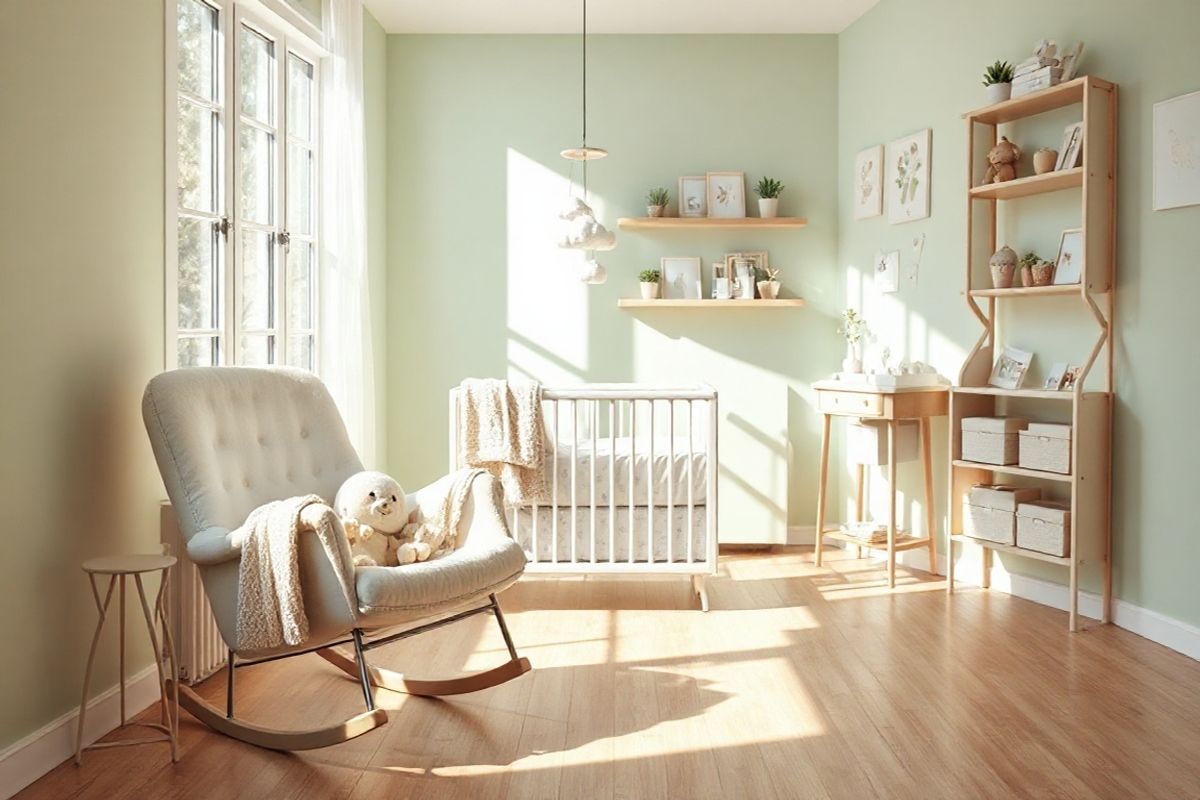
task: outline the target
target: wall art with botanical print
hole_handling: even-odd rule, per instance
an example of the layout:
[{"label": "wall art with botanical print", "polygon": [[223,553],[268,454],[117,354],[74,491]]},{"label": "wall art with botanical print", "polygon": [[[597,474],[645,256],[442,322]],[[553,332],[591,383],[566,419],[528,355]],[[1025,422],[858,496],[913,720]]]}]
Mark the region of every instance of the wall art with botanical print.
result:
[{"label": "wall art with botanical print", "polygon": [[883,210],[883,191],[882,182],[884,149],[882,145],[877,145],[859,152],[856,157],[854,172],[854,219],[863,219],[880,216]]},{"label": "wall art with botanical print", "polygon": [[893,224],[908,222],[929,217],[930,207],[931,129],[927,129],[892,142],[887,147],[885,182],[889,222]]}]

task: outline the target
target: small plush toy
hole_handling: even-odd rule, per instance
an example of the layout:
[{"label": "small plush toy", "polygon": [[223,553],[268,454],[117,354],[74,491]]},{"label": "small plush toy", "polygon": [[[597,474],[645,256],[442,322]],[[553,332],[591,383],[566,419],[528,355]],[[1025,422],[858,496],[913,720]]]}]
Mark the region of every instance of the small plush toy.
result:
[{"label": "small plush toy", "polygon": [[396,538],[407,522],[405,492],[396,480],[381,472],[364,471],[350,476],[338,490],[334,504],[335,510],[341,519],[351,546],[354,566],[393,566],[417,560],[417,549],[410,544],[402,543]]},{"label": "small plush toy", "polygon": [[1000,141],[989,152],[987,158],[989,164],[984,177],[984,184],[998,183],[1012,180],[1016,178],[1016,165],[1022,154],[1018,146],[1009,141],[1007,137],[1002,136]]}]

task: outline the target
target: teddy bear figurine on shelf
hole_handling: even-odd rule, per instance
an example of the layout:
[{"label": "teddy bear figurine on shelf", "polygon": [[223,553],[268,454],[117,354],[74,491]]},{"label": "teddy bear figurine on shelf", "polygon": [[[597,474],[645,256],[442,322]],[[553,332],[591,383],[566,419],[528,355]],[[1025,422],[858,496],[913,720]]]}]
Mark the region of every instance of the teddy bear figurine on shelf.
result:
[{"label": "teddy bear figurine on shelf", "polygon": [[395,566],[420,560],[419,552],[427,549],[401,540],[400,535],[407,522],[405,493],[399,483],[385,473],[364,471],[350,475],[338,490],[334,505],[335,511],[341,519],[350,544],[354,566]]},{"label": "teddy bear figurine on shelf", "polygon": [[987,157],[988,165],[983,181],[984,185],[1009,181],[1017,178],[1016,165],[1022,155],[1020,148],[1009,140],[1006,136],[1002,136],[1000,141],[990,150]]}]

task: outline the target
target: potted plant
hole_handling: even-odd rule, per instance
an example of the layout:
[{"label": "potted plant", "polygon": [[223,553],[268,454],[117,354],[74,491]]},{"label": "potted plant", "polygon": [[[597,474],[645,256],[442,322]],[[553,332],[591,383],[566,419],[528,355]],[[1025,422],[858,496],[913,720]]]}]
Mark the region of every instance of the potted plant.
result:
[{"label": "potted plant", "polygon": [[1035,252],[1029,252],[1019,260],[1019,270],[1022,286],[1028,287],[1033,285],[1033,278],[1032,269],[1035,264],[1041,263],[1042,259]]},{"label": "potted plant", "polygon": [[758,276],[757,285],[759,293],[761,299],[773,300],[777,298],[780,287],[780,283],[778,280],[779,269],[765,266],[758,269]]},{"label": "potted plant", "polygon": [[641,295],[642,299],[649,300],[658,299],[660,288],[660,270],[654,269],[648,269],[640,272],[639,277]]},{"label": "potted plant", "polygon": [[760,198],[758,202],[760,211],[760,217],[765,218],[777,218],[779,197],[785,187],[779,180],[763,176],[757,184],[756,191]]},{"label": "potted plant", "polygon": [[1012,65],[1007,62],[997,61],[985,70],[982,83],[986,90],[988,103],[993,104],[1010,99],[1014,71]]},{"label": "potted plant", "polygon": [[990,270],[994,288],[999,289],[1011,288],[1018,261],[1017,253],[1010,246],[1004,246],[993,254],[989,262]]},{"label": "potted plant", "polygon": [[656,218],[664,216],[665,209],[669,201],[669,191],[665,188],[660,187],[650,190],[647,194],[646,198],[647,206],[647,213],[649,217]]},{"label": "potted plant", "polygon": [[847,355],[842,364],[844,373],[862,373],[862,363],[859,348],[861,343],[869,334],[867,323],[853,308],[846,308],[842,314],[842,323],[837,332],[843,336],[847,344]]}]

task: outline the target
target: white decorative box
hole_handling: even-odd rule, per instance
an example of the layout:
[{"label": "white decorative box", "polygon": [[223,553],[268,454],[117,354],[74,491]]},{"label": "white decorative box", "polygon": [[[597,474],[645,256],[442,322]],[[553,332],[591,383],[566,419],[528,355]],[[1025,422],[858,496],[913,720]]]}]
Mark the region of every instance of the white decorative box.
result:
[{"label": "white decorative box", "polygon": [[1070,556],[1070,529],[1071,521],[1070,504],[1052,501],[1022,502],[1017,509],[1017,546],[1026,549],[1061,557]]},{"label": "white decorative box", "polygon": [[1019,465],[1024,468],[1069,474],[1071,470],[1071,450],[1072,428],[1068,424],[1030,423],[1027,429],[1019,432]]},{"label": "white decorative box", "polygon": [[[848,426],[848,450],[850,463],[881,466],[888,464],[888,425],[887,421],[861,420]],[[898,424],[897,447],[897,462],[901,463],[916,460],[918,455],[918,439],[919,423],[915,420],[904,420]]]},{"label": "white decorative box", "polygon": [[970,537],[1010,546],[1016,544],[1016,510],[1021,503],[1040,499],[1041,489],[998,485],[978,485],[973,487],[964,499],[963,516],[963,534]]},{"label": "white decorative box", "polygon": [[1029,425],[1028,420],[1020,417],[967,417],[962,420],[962,433],[961,456],[963,460],[1000,465],[1009,465],[1018,463],[1019,453],[1018,433]]}]

